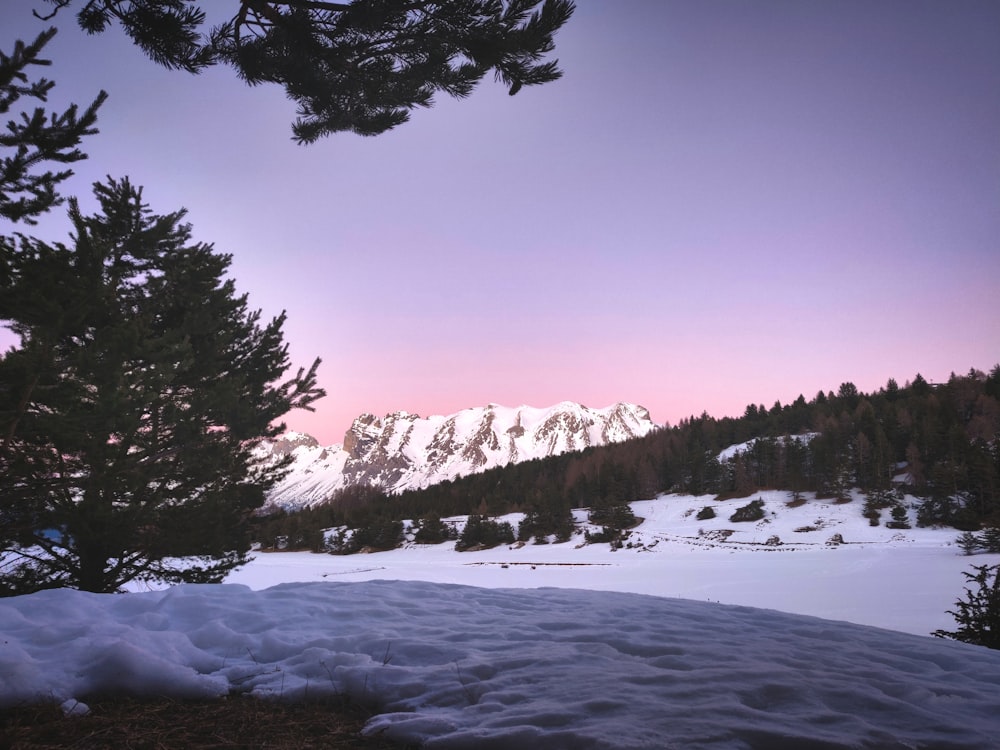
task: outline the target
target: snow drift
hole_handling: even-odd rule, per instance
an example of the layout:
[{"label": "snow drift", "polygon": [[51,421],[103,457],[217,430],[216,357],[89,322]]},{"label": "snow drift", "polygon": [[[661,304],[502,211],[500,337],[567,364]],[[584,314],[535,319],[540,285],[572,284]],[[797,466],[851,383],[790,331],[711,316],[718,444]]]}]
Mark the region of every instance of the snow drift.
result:
[{"label": "snow drift", "polygon": [[995,741],[1000,725],[1000,651],[774,611],[630,594],[559,589],[509,590],[417,582],[372,581],[360,583],[296,583],[254,592],[241,585],[181,586],[158,592],[105,596],[61,589],[0,601],[0,707],[41,699],[72,703],[104,692],[203,698],[237,691],[287,701],[343,692],[380,709],[365,731],[432,748],[883,748],[986,748]]}]

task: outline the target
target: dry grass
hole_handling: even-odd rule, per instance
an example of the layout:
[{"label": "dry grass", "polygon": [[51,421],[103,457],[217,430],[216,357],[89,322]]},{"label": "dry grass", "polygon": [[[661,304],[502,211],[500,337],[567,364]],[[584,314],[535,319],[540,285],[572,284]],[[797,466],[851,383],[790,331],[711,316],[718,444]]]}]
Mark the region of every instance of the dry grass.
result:
[{"label": "dry grass", "polygon": [[219,700],[194,701],[113,699],[91,702],[89,715],[65,717],[57,705],[41,705],[0,711],[0,747],[4,750],[40,750],[44,748],[143,750],[235,749],[304,750],[319,748],[328,749],[400,750],[403,746],[375,737],[364,737],[359,734],[370,713],[342,700],[300,703],[287,703],[242,697],[233,697]]}]

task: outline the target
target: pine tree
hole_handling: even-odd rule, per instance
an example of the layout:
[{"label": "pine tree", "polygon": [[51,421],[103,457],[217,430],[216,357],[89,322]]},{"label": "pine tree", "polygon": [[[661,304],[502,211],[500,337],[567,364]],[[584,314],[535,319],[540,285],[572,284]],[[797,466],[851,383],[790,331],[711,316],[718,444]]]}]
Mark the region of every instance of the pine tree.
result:
[{"label": "pine tree", "polygon": [[[553,37],[575,11],[571,0],[355,0],[351,3],[310,0],[230,0],[233,16],[204,35],[205,15],[192,0],[79,0],[78,22],[89,33],[104,32],[115,21],[152,60],[166,67],[196,72],[218,63],[228,64],[249,84],[272,83],[280,85],[298,106],[298,118],[292,129],[298,142],[309,143],[334,132],[351,131],[363,135],[378,134],[407,121],[414,107],[430,107],[437,92],[464,99],[490,70],[514,95],[524,86],[547,83],[562,76],[556,61],[541,62],[554,48]],[[55,7],[49,18],[75,0],[46,0]]]},{"label": "pine tree", "polygon": [[501,522],[481,514],[472,514],[467,517],[466,523],[456,543],[455,551],[464,551],[480,545],[484,548],[490,548],[502,543],[512,543],[515,538],[514,530],[509,522]]},{"label": "pine tree", "polygon": [[893,506],[891,511],[892,521],[887,524],[888,528],[901,529],[906,529],[910,528],[908,513],[906,507],[900,503]]},{"label": "pine tree", "polygon": [[414,542],[421,544],[439,544],[448,540],[454,536],[454,529],[450,526],[442,521],[436,513],[431,513],[418,521],[414,535]]},{"label": "pine tree", "polygon": [[344,554],[354,554],[365,550],[372,551],[384,551],[396,548],[403,540],[404,527],[402,521],[398,521],[383,519],[377,519],[368,524],[356,528],[348,541],[340,546],[339,553]]},{"label": "pine tree", "polygon": [[[1000,566],[973,566],[974,572],[962,571],[967,581],[978,585],[978,590],[965,589],[966,599],[956,601],[957,611],[949,610],[959,627],[954,631],[937,630],[931,633],[935,636],[957,640],[994,649],[1000,649]],[[988,580],[992,572],[993,578],[992,583]]]},{"label": "pine tree", "polygon": [[574,521],[570,507],[561,505],[552,505],[548,506],[537,506],[528,510],[519,525],[517,536],[520,541],[527,542],[534,538],[537,544],[547,543],[549,535],[554,536],[557,543],[568,541],[571,537],[574,529]]},{"label": "pine tree", "polygon": [[[128,180],[110,180],[93,188],[101,212],[85,217],[71,198],[69,214],[75,230],[72,247],[22,238],[0,283],[0,318],[22,342],[0,358],[0,471],[0,551],[21,562],[4,572],[7,593],[48,586],[69,586],[91,591],[115,591],[131,580],[216,581],[246,558],[245,520],[249,513],[263,503],[265,489],[280,476],[281,467],[260,467],[252,455],[256,444],[283,431],[279,419],[292,408],[306,408],[324,393],[316,387],[316,365],[279,384],[289,364],[282,333],[284,314],[264,324],[225,276],[231,258],[191,239],[191,227],[182,223],[184,211],[154,216]],[[201,558],[197,564],[176,561],[181,556]]]},{"label": "pine tree", "polygon": [[1000,526],[989,526],[984,529],[981,536],[981,545],[985,552],[993,554],[1000,554]]},{"label": "pine tree", "polygon": [[965,531],[956,539],[956,543],[966,556],[970,556],[977,553],[983,547],[983,543],[979,536],[970,531]]},{"label": "pine tree", "polygon": [[[87,158],[78,146],[83,136],[94,134],[98,109],[108,95],[102,90],[89,107],[80,115],[75,103],[60,114],[47,112],[39,106],[30,113],[21,113],[20,118],[8,121],[5,131],[0,134],[0,216],[14,222],[36,223],[36,217],[62,202],[55,188],[72,174],[70,169],[40,171],[40,167],[49,162],[65,165]],[[41,57],[42,50],[57,32],[54,27],[39,34],[29,45],[17,40],[11,56],[0,52],[0,116],[5,115],[23,97],[45,102],[55,83],[43,78],[30,82],[28,72],[32,67],[49,65],[49,61]],[[0,263],[8,250],[0,247]]]}]

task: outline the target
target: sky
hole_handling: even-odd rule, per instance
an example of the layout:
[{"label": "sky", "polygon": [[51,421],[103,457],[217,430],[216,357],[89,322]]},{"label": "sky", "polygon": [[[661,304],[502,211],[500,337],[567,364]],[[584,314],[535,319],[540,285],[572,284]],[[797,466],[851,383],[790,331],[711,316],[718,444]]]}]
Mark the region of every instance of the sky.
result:
[{"label": "sky", "polygon": [[[545,407],[569,399],[597,409],[622,400],[644,405],[659,424],[694,415],[739,416],[749,403],[785,403],[851,382],[864,392],[920,374],[931,381],[1000,363],[1000,3],[834,0],[583,2],[555,40],[563,79],[510,96],[489,75],[466,101],[443,98],[394,131],[371,139],[343,133],[306,147],[290,140],[295,107],[278,87],[248,88],[226,67],[195,75],[159,69],[116,29],[87,38],[64,10],[54,21],[61,31],[49,47],[54,104],[87,103],[102,87],[111,94],[65,193],[86,197],[94,180],[128,175],[157,213],[187,207],[195,238],[233,255],[232,277],[266,317],[287,311],[285,334],[295,368],[321,356],[320,382],[328,394],[313,413],[292,413],[285,422],[327,444],[340,441],[356,415],[403,410],[425,416],[493,403]],[[0,7],[1,48],[46,27],[29,13],[42,0],[20,0]],[[59,209],[31,233],[65,241],[69,225]]]}]

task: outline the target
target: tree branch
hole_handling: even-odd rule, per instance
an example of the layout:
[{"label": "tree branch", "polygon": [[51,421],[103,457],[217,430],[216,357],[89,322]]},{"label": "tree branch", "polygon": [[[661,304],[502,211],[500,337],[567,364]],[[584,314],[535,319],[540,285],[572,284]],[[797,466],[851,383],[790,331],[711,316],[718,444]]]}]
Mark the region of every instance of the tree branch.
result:
[{"label": "tree branch", "polygon": [[325,10],[333,12],[342,12],[350,9],[351,3],[343,3],[323,2],[320,0],[271,0],[271,4],[276,5],[281,5],[314,10]]}]

